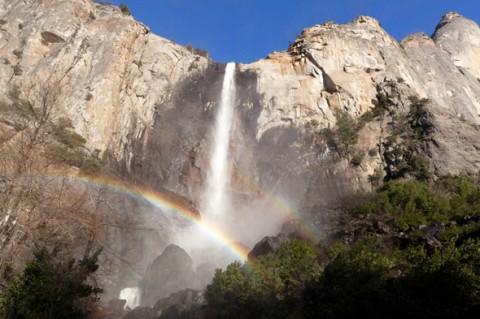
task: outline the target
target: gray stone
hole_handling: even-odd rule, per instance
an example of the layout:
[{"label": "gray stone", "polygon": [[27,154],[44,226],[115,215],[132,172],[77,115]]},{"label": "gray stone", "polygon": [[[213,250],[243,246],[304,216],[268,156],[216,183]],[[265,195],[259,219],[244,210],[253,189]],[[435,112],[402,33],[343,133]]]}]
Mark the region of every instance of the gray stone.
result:
[{"label": "gray stone", "polygon": [[160,256],[155,259],[147,271],[141,283],[142,298],[141,299],[142,305],[152,306],[160,299],[187,288],[192,288],[196,286],[195,275],[193,268],[193,263],[191,257],[181,248],[175,245],[169,245]]}]

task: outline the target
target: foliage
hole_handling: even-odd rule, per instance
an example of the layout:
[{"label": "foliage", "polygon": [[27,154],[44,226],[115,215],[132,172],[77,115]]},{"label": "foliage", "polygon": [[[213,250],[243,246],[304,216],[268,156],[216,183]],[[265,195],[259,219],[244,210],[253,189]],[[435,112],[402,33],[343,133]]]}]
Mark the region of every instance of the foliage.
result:
[{"label": "foliage", "polygon": [[433,132],[434,128],[432,114],[427,110],[426,106],[428,105],[429,101],[428,99],[421,99],[415,96],[413,96],[409,98],[410,100],[410,111],[408,116],[409,118],[409,123],[415,135],[415,139],[419,140],[428,138]]},{"label": "foliage", "polygon": [[103,161],[95,155],[87,153],[84,149],[76,148],[71,148],[65,145],[59,144],[56,144],[47,146],[45,155],[51,160],[57,163],[61,163],[79,168],[86,173],[92,173],[98,171],[103,165]]},{"label": "foliage", "polygon": [[120,4],[119,7],[121,11],[124,15],[126,15],[130,16],[131,14],[130,10],[126,4]]},{"label": "foliage", "polygon": [[391,111],[392,121],[391,135],[385,141],[383,147],[385,150],[383,155],[387,165],[385,180],[391,180],[406,177],[412,177],[419,180],[429,180],[433,176],[427,158],[423,155],[423,151],[433,131],[433,124],[432,115],[427,111],[426,106],[429,102],[427,99],[420,99],[416,97],[410,97],[410,111],[406,114],[402,114]]},{"label": "foliage", "polygon": [[[359,127],[353,117],[345,111],[338,110],[334,113],[337,121],[335,129],[327,128],[321,130],[316,133],[316,140],[326,143],[329,148],[338,152],[339,155],[344,156],[348,156],[352,152],[353,146],[357,143]],[[310,124],[311,127],[315,128],[319,125],[314,119]]]},{"label": "foliage", "polygon": [[433,184],[424,181],[406,180],[392,181],[387,183],[378,189],[374,197],[367,203],[360,205],[350,212],[355,216],[382,215],[388,218],[392,218],[395,226],[401,229],[405,229],[431,223],[444,223],[450,221],[460,222],[468,216],[480,216],[480,184],[470,177],[443,177],[437,183]]},{"label": "foliage", "polygon": [[79,168],[86,173],[91,173],[99,170],[103,166],[103,162],[94,154],[90,154],[85,148],[86,140],[80,135],[73,130],[73,126],[71,122],[68,118],[59,118],[56,124],[52,124],[52,135],[57,143],[53,143],[46,148],[46,156],[51,160],[58,163],[62,163]]},{"label": "foliage", "polygon": [[212,282],[207,288],[206,297],[210,306],[210,310],[215,318],[260,318],[276,307],[281,301],[299,295],[307,282],[314,280],[320,276],[321,270],[314,247],[304,241],[293,240],[282,245],[278,251],[255,259],[244,265],[237,263],[229,265],[225,271],[218,270]]},{"label": "foliage", "polygon": [[342,152],[347,153],[351,150],[351,148],[355,145],[358,138],[358,132],[356,128],[356,124],[355,121],[347,112],[337,111],[335,115],[337,119],[337,128],[336,132],[340,147]]},{"label": "foliage", "polygon": [[60,258],[57,250],[51,251],[40,249],[34,253],[34,259],[28,263],[23,273],[11,281],[3,292],[0,298],[0,305],[1,317],[7,319],[61,319],[65,318],[74,319],[87,318],[87,313],[81,306],[81,302],[89,298],[94,298],[102,291],[89,281],[98,268],[97,262],[100,250],[78,261],[74,260],[64,261]]},{"label": "foliage", "polygon": [[480,273],[478,269],[480,242],[472,241],[467,244],[459,247],[451,245],[429,254],[425,248],[416,248],[397,254],[397,258],[392,258],[392,253],[388,254],[360,244],[345,251],[328,264],[321,279],[313,283],[303,292],[303,318],[357,318],[359,313],[368,318],[474,318],[474,314],[478,312],[480,285]]},{"label": "foliage", "polygon": [[194,47],[192,45],[188,44],[186,47],[187,50],[193,54],[201,56],[207,58],[209,57],[209,54],[206,50]]},{"label": "foliage", "polygon": [[359,152],[354,154],[351,160],[351,164],[354,166],[360,166],[362,163],[365,156],[365,154],[361,152]]},{"label": "foliage", "polygon": [[[244,265],[237,263],[231,265],[224,271],[217,271],[214,280],[207,290],[207,311],[211,318],[327,318],[358,318],[359,314],[369,318],[476,318],[480,312],[480,184],[478,177],[454,177],[446,176],[435,182],[410,180],[389,181],[374,194],[367,196],[365,201],[350,211],[354,234],[364,233],[351,241],[335,242],[329,246],[315,247],[300,241],[291,241],[274,253],[251,260]],[[380,233],[372,229],[379,221],[387,224]],[[428,240],[436,240],[436,245],[428,244]],[[367,233],[361,227],[367,227]]]},{"label": "foliage", "polygon": [[56,140],[70,148],[82,147],[86,144],[86,140],[80,135],[73,131],[73,126],[71,122],[68,118],[60,118],[57,124],[53,126],[53,134]]}]

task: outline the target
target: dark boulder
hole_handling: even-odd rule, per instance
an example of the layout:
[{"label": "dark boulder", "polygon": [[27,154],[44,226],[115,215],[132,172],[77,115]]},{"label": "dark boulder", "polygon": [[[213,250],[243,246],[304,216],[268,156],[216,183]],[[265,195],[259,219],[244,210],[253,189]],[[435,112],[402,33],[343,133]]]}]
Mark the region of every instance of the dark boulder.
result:
[{"label": "dark boulder", "polygon": [[157,319],[157,315],[154,309],[150,307],[138,307],[133,310],[127,313],[123,318],[124,319]]},{"label": "dark boulder", "polygon": [[259,242],[258,242],[250,252],[248,256],[249,259],[255,258],[264,255],[274,252],[280,248],[282,244],[290,240],[289,236],[281,234],[277,236],[269,236],[265,237]]},{"label": "dark boulder", "polygon": [[154,309],[157,314],[160,315],[159,319],[198,319],[203,318],[203,312],[202,308],[206,304],[203,292],[191,289],[186,289],[158,301],[155,305]]},{"label": "dark boulder", "polygon": [[175,245],[169,245],[160,256],[156,258],[147,271],[141,282],[142,299],[142,305],[149,306],[154,305],[157,300],[164,298],[176,292],[196,286],[195,273],[193,269],[193,261],[186,251]]}]

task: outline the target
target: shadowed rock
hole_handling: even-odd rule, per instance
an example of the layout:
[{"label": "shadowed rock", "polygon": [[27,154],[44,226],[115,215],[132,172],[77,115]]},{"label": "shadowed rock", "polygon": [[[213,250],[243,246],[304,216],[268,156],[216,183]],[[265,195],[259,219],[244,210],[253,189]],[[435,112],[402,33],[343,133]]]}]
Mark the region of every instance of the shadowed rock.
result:
[{"label": "shadowed rock", "polygon": [[171,295],[167,298],[162,299],[157,302],[154,308],[160,319],[200,318],[202,318],[202,313],[201,309],[205,304],[204,294],[198,290],[187,289]]},{"label": "shadowed rock", "polygon": [[264,238],[258,243],[254,247],[249,254],[248,257],[250,259],[265,255],[276,251],[280,248],[283,243],[287,242],[290,238],[285,235],[281,234],[277,236],[269,236]]},{"label": "shadowed rock", "polygon": [[157,257],[147,271],[141,283],[142,297],[142,305],[154,305],[157,300],[167,297],[171,294],[187,288],[195,287],[195,274],[193,268],[193,263],[191,257],[181,248],[175,245],[169,245],[158,258]]},{"label": "shadowed rock", "polygon": [[124,319],[156,319],[157,317],[155,312],[153,308],[147,307],[139,307],[135,309],[126,314],[123,318]]}]

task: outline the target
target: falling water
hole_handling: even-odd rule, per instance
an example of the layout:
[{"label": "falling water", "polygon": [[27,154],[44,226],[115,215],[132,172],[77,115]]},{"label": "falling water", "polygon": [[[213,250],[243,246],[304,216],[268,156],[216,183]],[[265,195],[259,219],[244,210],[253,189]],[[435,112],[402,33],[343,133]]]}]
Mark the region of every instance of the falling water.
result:
[{"label": "falling water", "polygon": [[125,305],[125,309],[134,309],[139,306],[140,306],[140,290],[138,287],[126,288],[120,291],[119,299],[124,300],[126,301]]},{"label": "falling water", "polygon": [[217,114],[212,144],[212,148],[209,171],[207,178],[207,185],[205,197],[206,203],[204,208],[206,213],[211,216],[223,213],[226,207],[226,194],[225,189],[228,184],[230,175],[228,171],[228,154],[230,139],[230,133],[233,119],[235,95],[235,63],[228,63],[225,70],[222,90],[220,107]]}]

